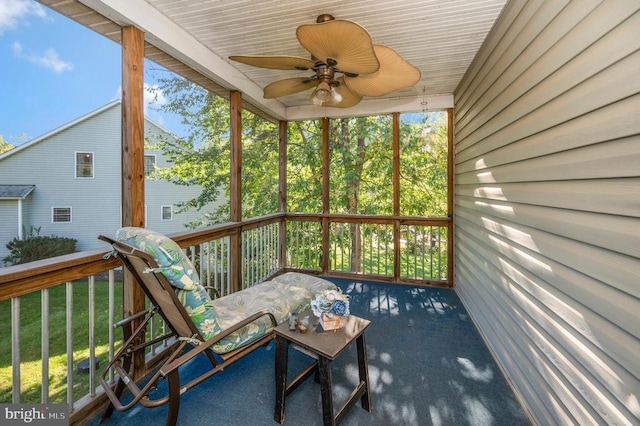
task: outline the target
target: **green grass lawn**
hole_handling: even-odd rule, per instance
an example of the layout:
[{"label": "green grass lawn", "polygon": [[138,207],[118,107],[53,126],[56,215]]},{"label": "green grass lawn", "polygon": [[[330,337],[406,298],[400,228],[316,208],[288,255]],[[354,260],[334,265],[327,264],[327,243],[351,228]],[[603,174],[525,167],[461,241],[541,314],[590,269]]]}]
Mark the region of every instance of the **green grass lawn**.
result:
[{"label": "green grass lawn", "polygon": [[[20,297],[20,321],[21,403],[40,403],[42,377],[41,344],[41,293],[37,292]],[[66,323],[66,286],[63,284],[49,289],[49,403],[66,403],[67,384]],[[77,373],[76,364],[89,356],[89,291],[87,281],[81,280],[73,283],[73,342],[74,384],[73,395],[76,400],[89,393],[89,375]],[[0,306],[0,323],[5,324],[0,330],[0,403],[12,403],[11,329],[11,301],[1,301]],[[95,353],[100,359],[100,366],[97,370],[96,383],[102,368],[108,361],[108,331],[110,326],[108,318],[108,282],[95,282]],[[116,321],[122,316],[122,283],[115,283],[115,303]],[[119,346],[122,338],[120,332],[116,331],[116,345]]]}]

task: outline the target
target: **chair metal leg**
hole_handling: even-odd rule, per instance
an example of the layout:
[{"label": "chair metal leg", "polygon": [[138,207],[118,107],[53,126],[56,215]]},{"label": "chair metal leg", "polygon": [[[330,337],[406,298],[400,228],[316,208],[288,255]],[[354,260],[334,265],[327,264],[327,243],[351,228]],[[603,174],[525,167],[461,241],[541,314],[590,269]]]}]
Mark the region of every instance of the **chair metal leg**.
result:
[{"label": "chair metal leg", "polygon": [[[115,408],[114,404],[110,400],[109,404],[106,409],[101,418],[100,423],[104,422],[110,418]],[[123,391],[125,387],[125,385],[122,379],[118,379],[115,390],[114,391],[115,395],[119,398],[122,394]]]},{"label": "chair metal leg", "polygon": [[[114,390],[114,394],[118,400],[120,398],[125,388],[125,383],[122,378],[119,378],[117,382],[116,386]],[[100,423],[104,422],[110,418],[115,408],[115,406],[111,400],[102,417]],[[130,371],[132,361],[132,357],[128,356],[125,356],[123,362],[123,369],[126,371]]]}]

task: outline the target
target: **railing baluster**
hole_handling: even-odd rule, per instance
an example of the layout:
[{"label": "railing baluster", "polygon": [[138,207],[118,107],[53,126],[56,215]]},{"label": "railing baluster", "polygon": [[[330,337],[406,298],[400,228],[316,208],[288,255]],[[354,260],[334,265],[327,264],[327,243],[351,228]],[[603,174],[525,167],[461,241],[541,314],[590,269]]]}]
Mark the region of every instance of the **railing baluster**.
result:
[{"label": "railing baluster", "polygon": [[[421,263],[421,278],[424,279],[425,277],[425,256],[426,250],[425,241],[427,237],[429,234],[424,226],[420,226],[421,232],[421,257],[420,255]],[[431,275],[431,268],[429,272]]]},{"label": "railing baluster", "polygon": [[41,351],[42,373],[41,403],[46,404],[49,402],[49,289],[46,288],[41,291]]},{"label": "railing baluster", "polygon": [[[387,229],[385,233],[386,234],[385,243],[385,256],[384,254],[385,262],[385,271],[389,271],[389,249],[390,241],[393,241],[393,239],[390,240],[388,237],[389,233],[389,225],[387,225]],[[392,270],[391,274],[393,275],[394,273]]]},{"label": "railing baluster", "polygon": [[[382,260],[380,256],[380,245],[381,241],[382,241],[380,237],[381,233],[380,230],[381,226],[382,225],[378,224],[375,226],[376,232],[376,236],[377,242],[376,253],[378,261],[377,264],[377,274],[380,275],[380,267],[382,262],[380,261]],[[372,238],[372,243],[373,241],[373,236]]]},{"label": "railing baluster", "polygon": [[[442,236],[442,229],[440,226],[438,229],[438,242],[437,246],[438,250],[438,266],[439,264],[438,270],[439,274],[438,275],[438,279],[441,279],[442,275],[442,270],[441,272],[442,264],[442,257],[441,259],[442,252],[441,248]],[[450,273],[450,272],[451,271],[447,272]]]},{"label": "railing baluster", "polygon": [[230,272],[229,274],[229,272],[231,268],[231,263],[229,253],[229,247],[230,241],[228,237],[225,240],[225,249],[226,267],[226,271],[227,271],[225,275],[226,285],[226,293],[224,294],[230,294],[231,290]]},{"label": "railing baluster", "polygon": [[20,322],[20,297],[15,297],[11,299],[11,315],[12,319],[11,324],[12,352],[12,403],[16,404],[20,403]]},{"label": "railing baluster", "polygon": [[67,402],[69,405],[70,412],[73,411],[74,404],[73,393],[73,373],[74,375],[73,366],[74,361],[73,358],[73,283],[69,281],[66,284],[66,325],[67,349],[66,347],[67,355]]},{"label": "railing baluster", "polygon": [[247,269],[249,268],[249,264],[250,260],[249,261],[248,245],[247,243],[248,235],[243,233],[242,238],[244,240],[243,245],[243,256],[244,260],[243,264],[244,266],[243,271],[242,284],[242,288],[244,288],[246,278],[247,274]]},{"label": "railing baluster", "polygon": [[322,227],[321,222],[316,222],[316,232],[314,233],[315,237],[315,245],[316,251],[315,249],[314,265],[319,268],[321,268],[321,260],[322,246],[321,241],[322,231]]},{"label": "railing baluster", "polygon": [[344,272],[344,227],[341,223],[340,226],[340,237],[341,257],[341,266],[340,270]]},{"label": "railing baluster", "polygon": [[261,260],[261,269],[260,267],[261,272],[260,277],[261,275],[260,281],[264,281],[267,274],[270,266],[268,246],[269,238],[268,240],[269,230],[269,226],[260,228],[261,240],[261,251],[262,255]]},{"label": "railing baluster", "polygon": [[[109,360],[113,359],[115,352],[115,330],[113,324],[115,324],[115,270],[110,269],[108,273],[108,284],[109,288],[108,293],[108,334],[109,344],[108,346]],[[109,369],[109,382],[113,384],[114,378],[114,374],[113,369]]]},{"label": "railing baluster", "polygon": [[300,267],[300,259],[299,240],[299,236],[301,225],[298,221],[296,228],[295,239],[295,245],[296,263],[296,267]]},{"label": "railing baluster", "polygon": [[246,287],[249,282],[253,281],[254,270],[255,266],[255,253],[252,241],[254,233],[255,232],[251,231],[247,234],[247,238],[248,244],[247,242],[246,252],[247,266],[248,272],[244,286]]},{"label": "railing baluster", "polygon": [[199,275],[202,281],[201,284],[209,286],[208,271],[208,255],[206,247],[208,243],[201,243],[198,245],[200,254],[199,259]]},{"label": "railing baluster", "polygon": [[[434,232],[434,228],[432,225],[429,229],[429,252],[430,258],[429,256],[430,272],[431,278],[434,278],[434,241],[435,237]],[[438,277],[440,272],[440,263],[438,260]],[[439,233],[440,228],[436,228],[439,236]],[[439,252],[439,245],[437,249]]]},{"label": "railing baluster", "polygon": [[91,275],[88,279],[89,293],[89,392],[91,396],[95,396],[96,392],[95,391],[96,387],[95,382],[95,276]]},{"label": "railing baluster", "polygon": [[210,260],[210,281],[213,281],[210,285],[220,292],[222,290],[220,286],[220,279],[219,274],[220,270],[219,247],[220,245],[218,240],[209,242]]},{"label": "railing baluster", "polygon": [[369,267],[368,274],[374,274],[376,259],[374,252],[375,244],[374,246],[374,241],[376,233],[376,224],[368,224],[369,244]]},{"label": "railing baluster", "polygon": [[256,241],[257,232],[254,228],[249,234],[250,243],[249,248],[249,258],[251,261],[250,266],[251,264],[251,274],[250,278],[245,285],[246,287],[251,283],[255,283],[257,276],[257,272],[256,268],[259,261],[257,248]]}]

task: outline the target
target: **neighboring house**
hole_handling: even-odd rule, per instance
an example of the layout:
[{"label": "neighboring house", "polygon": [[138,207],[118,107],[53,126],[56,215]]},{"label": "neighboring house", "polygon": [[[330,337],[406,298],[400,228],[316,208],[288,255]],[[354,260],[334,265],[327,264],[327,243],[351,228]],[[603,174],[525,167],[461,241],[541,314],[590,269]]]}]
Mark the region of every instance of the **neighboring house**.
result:
[{"label": "neighboring house", "polygon": [[[102,247],[107,248],[106,244],[96,239],[99,234],[112,235],[121,225],[121,101],[115,101],[99,109],[0,155],[0,259],[10,254],[5,245],[14,238],[23,238],[24,229],[40,228],[40,236],[53,235],[77,239],[77,251]],[[177,204],[192,198],[200,193],[201,188],[196,186],[179,186],[153,177],[155,168],[167,167],[167,161],[160,151],[145,150],[145,165],[146,227],[165,233],[170,233],[185,230],[185,225],[200,214],[194,210],[177,214]],[[166,130],[146,118],[145,125],[145,137],[152,143],[157,136],[174,137]]]}]

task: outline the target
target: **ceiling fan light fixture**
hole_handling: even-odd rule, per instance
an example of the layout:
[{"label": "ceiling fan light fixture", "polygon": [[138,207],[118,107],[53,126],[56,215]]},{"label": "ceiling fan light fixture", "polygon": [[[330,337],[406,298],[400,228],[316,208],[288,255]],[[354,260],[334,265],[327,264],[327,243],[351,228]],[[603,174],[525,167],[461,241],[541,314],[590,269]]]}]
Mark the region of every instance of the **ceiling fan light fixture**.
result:
[{"label": "ceiling fan light fixture", "polygon": [[321,104],[330,101],[332,96],[332,92],[331,87],[329,83],[325,81],[321,81],[315,90],[312,95],[314,102],[317,101]]}]

